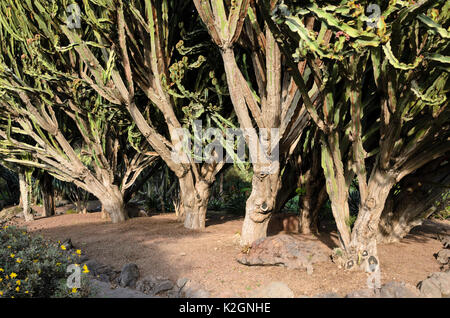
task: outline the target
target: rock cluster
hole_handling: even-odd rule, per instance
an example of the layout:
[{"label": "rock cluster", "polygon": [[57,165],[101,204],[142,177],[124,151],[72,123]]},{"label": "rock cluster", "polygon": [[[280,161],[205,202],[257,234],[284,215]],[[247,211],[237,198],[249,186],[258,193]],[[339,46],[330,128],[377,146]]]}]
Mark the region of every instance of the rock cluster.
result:
[{"label": "rock cluster", "polygon": [[450,269],[450,235],[446,234],[447,235],[438,235],[437,239],[442,242],[444,248],[435,254],[436,259],[439,263],[441,266],[441,270],[444,271],[449,271]]}]

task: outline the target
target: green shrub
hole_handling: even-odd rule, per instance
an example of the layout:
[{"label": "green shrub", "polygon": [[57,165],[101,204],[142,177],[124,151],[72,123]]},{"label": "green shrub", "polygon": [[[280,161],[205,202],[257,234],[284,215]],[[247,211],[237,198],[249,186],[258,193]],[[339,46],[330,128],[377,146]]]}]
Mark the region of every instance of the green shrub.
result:
[{"label": "green shrub", "polygon": [[78,250],[71,254],[64,245],[56,244],[46,240],[41,237],[29,235],[25,230],[13,227],[6,227],[0,228],[0,297],[11,298],[43,297],[47,298],[52,297],[68,297],[73,298],[86,297],[90,294],[85,273],[89,272],[86,266],[81,270],[81,288],[68,288],[66,284],[71,272],[66,272],[69,265],[78,263],[79,255],[82,252]]}]

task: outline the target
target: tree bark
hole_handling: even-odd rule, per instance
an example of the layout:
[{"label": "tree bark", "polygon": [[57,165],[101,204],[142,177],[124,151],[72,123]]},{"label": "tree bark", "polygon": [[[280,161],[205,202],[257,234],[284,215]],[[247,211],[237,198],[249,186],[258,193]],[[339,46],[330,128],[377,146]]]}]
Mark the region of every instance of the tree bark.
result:
[{"label": "tree bark", "polygon": [[303,234],[310,234],[319,232],[319,212],[321,208],[327,199],[327,195],[326,190],[324,184],[320,190],[316,188],[308,190],[308,187],[307,187],[305,196],[300,196],[299,201],[300,205],[299,224],[299,232]]},{"label": "tree bark", "polygon": [[378,242],[390,243],[399,241],[407,235],[413,227],[417,226],[422,224],[423,219],[427,218],[437,210],[448,205],[444,195],[448,190],[448,184],[450,184],[450,163],[441,164],[446,158],[441,158],[430,163],[418,170],[413,174],[406,177],[399,183],[400,191],[391,191],[380,219],[379,230],[377,238]]},{"label": "tree bark", "polygon": [[204,180],[195,181],[191,172],[188,172],[183,178],[179,178],[182,215],[184,219],[184,228],[197,230],[205,228],[206,214],[211,191],[209,183]]},{"label": "tree bark", "polygon": [[117,186],[118,185],[110,185],[107,190],[97,195],[93,190],[94,195],[99,199],[102,205],[102,209],[104,209],[110,217],[112,223],[117,223],[125,221],[129,218],[128,217],[124,206],[123,195]]},{"label": "tree bark", "polygon": [[246,213],[242,229],[241,240],[240,244],[243,246],[251,245],[254,241],[267,236],[267,229],[270,218],[277,206],[276,200],[281,184],[280,171],[279,168],[270,174],[264,174],[255,169],[252,181],[252,191],[246,203]]},{"label": "tree bark", "polygon": [[54,190],[52,182],[52,177],[46,172],[44,172],[44,174],[41,180],[41,189],[43,201],[43,209],[42,216],[47,217],[55,215],[55,209]]},{"label": "tree bark", "polygon": [[25,221],[28,222],[34,220],[33,213],[32,215],[31,208],[31,191],[30,186],[27,180],[26,176],[24,172],[20,172],[18,173],[19,179],[19,183],[22,208],[24,216]]},{"label": "tree bark", "polygon": [[368,183],[366,198],[361,198],[361,203],[357,219],[352,230],[351,241],[347,250],[347,258],[345,268],[350,269],[357,267],[365,268],[367,265],[366,261],[370,258],[375,259],[378,264],[379,262],[377,251],[377,237],[380,218],[385,206],[386,201],[390,192],[396,181],[395,176],[388,171],[379,169],[375,170]]}]

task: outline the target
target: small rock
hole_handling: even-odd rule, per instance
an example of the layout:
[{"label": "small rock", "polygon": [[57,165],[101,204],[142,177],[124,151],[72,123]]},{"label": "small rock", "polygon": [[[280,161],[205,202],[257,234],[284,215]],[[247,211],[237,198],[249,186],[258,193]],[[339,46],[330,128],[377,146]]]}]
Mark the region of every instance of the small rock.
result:
[{"label": "small rock", "polygon": [[441,241],[444,247],[444,248],[449,249],[450,249],[450,235],[446,234],[440,234],[442,235],[438,235],[438,240]]},{"label": "small rock", "polygon": [[[184,285],[180,290],[180,294],[185,296],[183,297],[188,298],[209,298],[210,295],[209,292],[203,289],[202,286],[197,283],[190,280],[187,280],[184,284]],[[183,283],[183,281],[178,280],[177,284],[178,286],[178,283]]]},{"label": "small rock", "polygon": [[176,283],[176,286],[181,289],[186,285],[186,283],[190,281],[188,278],[179,278]]},{"label": "small rock", "polygon": [[442,265],[445,265],[449,263],[450,259],[450,249],[442,249],[436,254],[436,258],[438,262]]},{"label": "small rock", "polygon": [[209,292],[203,289],[198,289],[196,290],[190,290],[186,291],[185,296],[187,298],[209,298],[210,296]]},{"label": "small rock", "polygon": [[136,289],[144,293],[152,295],[156,295],[163,292],[168,291],[174,288],[175,287],[174,283],[170,280],[166,278],[162,277],[154,277],[150,275],[151,276],[147,276],[143,279],[138,281],[136,285]]},{"label": "small rock", "polygon": [[170,290],[174,287],[174,283],[172,281],[168,280],[165,280],[158,282],[154,288],[153,293],[155,295],[156,295],[162,292]]},{"label": "small rock", "polygon": [[152,298],[155,296],[150,296],[145,294],[138,291],[127,288],[123,288],[119,287],[111,289],[109,284],[96,280],[92,279],[91,281],[92,289],[93,287],[94,298]]},{"label": "small rock", "polygon": [[380,297],[383,298],[415,298],[419,297],[419,293],[417,289],[415,287],[411,286],[407,286],[405,283],[401,282],[389,282],[381,286],[380,293]]},{"label": "small rock", "polygon": [[136,283],[140,275],[139,270],[137,265],[133,263],[129,263],[131,264],[126,264],[122,269],[119,279],[119,284],[121,287],[125,287],[129,286],[133,288],[136,286]]},{"label": "small rock", "polygon": [[431,274],[428,278],[420,282],[417,287],[418,287],[420,291],[420,296],[428,298],[443,298],[450,297],[450,272],[436,272]]},{"label": "small rock", "polygon": [[263,287],[261,287],[251,292],[249,296],[251,298],[291,298],[295,297],[293,292],[285,283],[281,282],[273,282],[268,285]]},{"label": "small rock", "polygon": [[180,256],[186,256],[186,253],[182,252],[181,254],[180,252]]},{"label": "small rock", "polygon": [[376,290],[368,288],[364,289],[362,289],[354,291],[346,295],[345,298],[378,298],[379,296],[379,292],[376,291]]}]

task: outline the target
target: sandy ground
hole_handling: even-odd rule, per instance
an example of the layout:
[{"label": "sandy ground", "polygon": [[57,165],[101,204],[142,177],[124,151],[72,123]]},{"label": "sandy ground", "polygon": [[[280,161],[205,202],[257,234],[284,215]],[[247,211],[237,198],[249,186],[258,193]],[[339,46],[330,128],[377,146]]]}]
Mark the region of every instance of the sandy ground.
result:
[{"label": "sandy ground", "polygon": [[[292,289],[296,297],[309,296],[327,292],[336,292],[342,296],[356,289],[366,288],[367,274],[359,272],[345,272],[339,269],[331,262],[316,264],[312,276],[301,270],[291,270],[281,267],[249,267],[238,263],[235,259],[240,250],[236,238],[241,229],[243,218],[215,217],[207,221],[207,228],[203,231],[189,231],[176,221],[174,214],[164,214],[147,217],[135,218],[121,224],[112,224],[102,219],[99,213],[90,213],[86,215],[71,214],[38,219],[27,225],[29,231],[40,234],[55,241],[71,238],[74,246],[81,249],[91,258],[119,269],[126,263],[135,263],[140,267],[141,277],[148,275],[159,275],[168,277],[174,281],[183,276],[201,284],[214,296],[220,296],[224,293],[245,297],[254,289],[274,281],[282,281]],[[431,222],[427,221],[427,225],[414,230],[405,239],[398,243],[379,245],[379,252],[383,283],[390,281],[401,281],[415,285],[429,274],[440,269],[433,255],[442,248],[441,243],[433,238],[436,232],[445,228],[450,229],[450,222]],[[303,239],[318,241],[324,249],[329,251],[338,244],[335,231],[315,236],[298,235]]]}]

